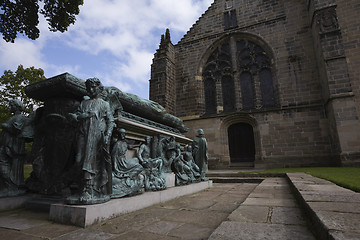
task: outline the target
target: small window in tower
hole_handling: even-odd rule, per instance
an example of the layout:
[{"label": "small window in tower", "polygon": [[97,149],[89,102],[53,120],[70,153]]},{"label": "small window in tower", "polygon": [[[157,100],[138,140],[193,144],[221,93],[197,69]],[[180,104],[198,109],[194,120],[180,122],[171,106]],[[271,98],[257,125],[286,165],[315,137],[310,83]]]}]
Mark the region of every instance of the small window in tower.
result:
[{"label": "small window in tower", "polygon": [[233,28],[237,27],[237,23],[236,10],[234,9],[230,11],[226,11],[224,14],[224,30],[232,29]]},{"label": "small window in tower", "polygon": [[233,7],[233,0],[226,0],[225,3],[225,10],[227,10]]}]

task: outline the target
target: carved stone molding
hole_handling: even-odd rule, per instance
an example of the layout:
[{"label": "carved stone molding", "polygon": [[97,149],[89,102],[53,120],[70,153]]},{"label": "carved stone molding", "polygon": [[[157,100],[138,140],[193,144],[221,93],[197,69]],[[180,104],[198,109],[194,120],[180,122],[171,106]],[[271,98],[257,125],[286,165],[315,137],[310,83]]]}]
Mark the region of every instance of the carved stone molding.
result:
[{"label": "carved stone molding", "polygon": [[319,10],[316,14],[316,20],[319,27],[320,33],[326,33],[335,31],[339,30],[338,17],[337,19],[336,8],[334,5],[333,7],[325,8],[321,10]]}]

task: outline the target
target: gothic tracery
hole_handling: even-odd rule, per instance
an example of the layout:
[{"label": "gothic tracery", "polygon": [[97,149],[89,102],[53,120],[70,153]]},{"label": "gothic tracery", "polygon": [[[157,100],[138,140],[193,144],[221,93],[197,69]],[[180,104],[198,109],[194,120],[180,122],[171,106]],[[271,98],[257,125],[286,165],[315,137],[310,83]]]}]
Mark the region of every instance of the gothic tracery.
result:
[{"label": "gothic tracery", "polygon": [[[271,59],[261,46],[249,40],[243,39],[235,40],[231,37],[228,41],[222,44],[215,49],[208,59],[205,65],[203,75],[205,95],[205,110],[207,114],[223,112],[233,112],[237,110],[245,110],[257,108],[270,107],[275,105],[273,82],[272,78]],[[235,45],[236,52],[230,50],[233,43]],[[233,56],[236,59],[234,63]],[[238,85],[240,89],[236,88]]]}]

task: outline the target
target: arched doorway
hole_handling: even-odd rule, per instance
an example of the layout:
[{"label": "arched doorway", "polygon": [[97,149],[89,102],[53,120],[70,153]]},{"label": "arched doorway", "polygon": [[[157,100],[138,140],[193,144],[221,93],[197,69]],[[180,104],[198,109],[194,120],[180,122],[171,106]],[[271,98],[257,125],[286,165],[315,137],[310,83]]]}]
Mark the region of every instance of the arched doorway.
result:
[{"label": "arched doorway", "polygon": [[255,147],[253,127],[249,124],[245,123],[236,123],[229,126],[228,131],[228,139],[230,159],[230,166],[249,167],[253,167],[255,159]]}]

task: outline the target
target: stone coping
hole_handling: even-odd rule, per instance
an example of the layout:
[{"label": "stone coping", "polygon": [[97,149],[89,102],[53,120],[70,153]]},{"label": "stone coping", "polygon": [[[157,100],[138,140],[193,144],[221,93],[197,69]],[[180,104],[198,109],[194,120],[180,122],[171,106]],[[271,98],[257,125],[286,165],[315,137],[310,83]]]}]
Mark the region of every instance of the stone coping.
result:
[{"label": "stone coping", "polygon": [[122,214],[131,212],[151,206],[159,203],[164,202],[186,195],[190,194],[212,187],[212,181],[200,182],[182,186],[171,187],[161,191],[151,192],[146,192],[142,194],[134,196],[115,199],[109,201],[101,204],[89,205],[77,205],[55,204],[51,204],[50,210],[49,219],[55,222],[74,225],[82,227],[86,227],[118,216]]},{"label": "stone coping", "polygon": [[309,225],[318,238],[322,240],[335,239],[360,239],[360,193],[357,193],[348,189],[343,188],[331,182],[303,173],[288,173],[286,176],[299,203],[303,208],[309,219]]}]

